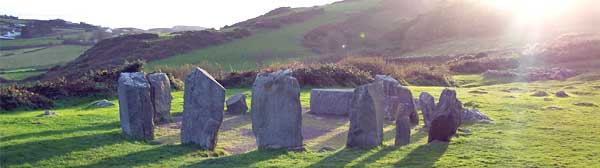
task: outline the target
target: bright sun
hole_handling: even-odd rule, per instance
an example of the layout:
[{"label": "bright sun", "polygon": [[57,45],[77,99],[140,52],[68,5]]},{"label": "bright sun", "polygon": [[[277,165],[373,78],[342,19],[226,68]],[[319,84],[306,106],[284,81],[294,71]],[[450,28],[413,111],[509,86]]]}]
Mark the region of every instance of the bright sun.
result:
[{"label": "bright sun", "polygon": [[578,0],[485,0],[492,6],[500,9],[515,13],[520,17],[524,17],[524,19],[539,19],[541,20],[546,19],[560,15],[567,11],[570,7],[574,5]]}]

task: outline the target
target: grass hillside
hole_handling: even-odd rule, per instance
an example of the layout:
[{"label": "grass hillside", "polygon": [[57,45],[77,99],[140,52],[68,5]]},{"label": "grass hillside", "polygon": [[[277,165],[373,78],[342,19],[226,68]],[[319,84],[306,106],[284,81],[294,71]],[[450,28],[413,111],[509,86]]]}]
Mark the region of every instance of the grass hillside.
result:
[{"label": "grass hillside", "polygon": [[[0,114],[0,164],[4,167],[486,167],[492,165],[499,167],[599,167],[600,142],[600,128],[598,108],[600,100],[600,81],[554,81],[527,83],[515,83],[467,88],[455,88],[458,92],[458,98],[465,102],[470,102],[480,110],[494,120],[495,124],[480,124],[461,126],[470,132],[462,132],[448,144],[427,144],[427,134],[420,130],[423,122],[412,131],[412,143],[404,147],[393,147],[393,126],[389,122],[385,128],[385,145],[374,149],[343,149],[349,124],[346,118],[329,118],[303,114],[303,128],[318,132],[312,135],[304,134],[308,151],[303,153],[279,151],[256,151],[251,133],[251,124],[248,116],[226,116],[219,136],[218,149],[214,152],[207,152],[191,146],[179,145],[179,130],[177,125],[159,126],[155,134],[158,140],[150,142],[129,141],[121,135],[119,125],[118,106],[98,109],[88,108],[87,102],[95,99],[90,97],[63,101],[62,107],[54,109],[59,115],[46,117],[42,115],[43,111],[19,111]],[[562,89],[571,95],[567,98],[529,96],[534,90],[543,90],[553,93]],[[178,116],[182,110],[183,92],[174,92],[172,111]],[[409,87],[415,96],[424,90],[438,96],[443,87]],[[304,112],[309,106],[309,92],[307,87],[300,93]],[[241,92],[249,93],[249,88],[228,89],[228,96]],[[318,152],[324,146],[331,147],[333,151]],[[316,124],[320,129],[312,130]],[[114,97],[111,101],[117,103]]]},{"label": "grass hillside", "polygon": [[319,26],[326,24],[343,20],[353,13],[357,13],[378,5],[381,0],[359,0],[357,1],[348,1],[322,6],[325,10],[325,14],[308,20],[301,23],[297,23],[273,30],[263,30],[248,37],[217,46],[197,50],[190,52],[151,62],[149,62],[148,69],[156,69],[160,66],[176,66],[184,64],[199,64],[203,63],[218,64],[226,70],[243,70],[256,68],[262,64],[266,65],[280,61],[298,60],[316,55],[302,45],[302,39],[305,33]]},{"label": "grass hillside", "polygon": [[0,77],[10,80],[20,80],[32,76],[41,74],[53,66],[62,65],[76,58],[93,45],[95,31],[98,27],[74,23],[60,22],[62,23],[54,23],[55,20],[48,21],[40,20],[29,20],[14,18],[3,18],[0,21],[0,27],[3,31],[8,30],[14,30],[18,31],[24,28],[13,27],[16,25],[14,24],[31,25],[44,28],[46,32],[37,32],[29,37],[20,36],[13,40],[0,40]]}]

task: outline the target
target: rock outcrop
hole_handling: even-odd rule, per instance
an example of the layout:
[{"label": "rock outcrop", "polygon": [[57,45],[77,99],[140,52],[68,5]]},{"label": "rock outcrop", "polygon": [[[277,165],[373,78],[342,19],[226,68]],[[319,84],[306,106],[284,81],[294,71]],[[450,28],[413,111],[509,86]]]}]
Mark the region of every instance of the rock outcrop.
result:
[{"label": "rock outcrop", "polygon": [[256,79],[253,85],[252,92],[251,115],[253,132],[256,137],[257,145],[259,149],[273,149],[284,148],[292,150],[299,150],[303,149],[302,123],[302,117],[300,99],[300,87],[296,78],[292,77],[290,70],[283,70],[275,72],[259,74]]},{"label": "rock outcrop", "polygon": [[484,114],[480,112],[476,109],[464,109],[461,115],[461,124],[465,124],[482,123],[492,123],[492,121],[489,117]]},{"label": "rock outcrop", "polygon": [[353,94],[353,90],[347,89],[311,89],[310,105],[311,113],[316,114],[344,115],[348,115]]},{"label": "rock outcrop", "polygon": [[374,83],[363,85],[355,89],[349,116],[350,124],[346,146],[349,148],[369,148],[381,145],[383,140],[383,127],[385,111],[383,102],[385,98],[384,88],[382,80]]},{"label": "rock outcrop", "polygon": [[124,134],[130,138],[138,140],[150,140],[154,139],[154,128],[153,117],[154,107],[152,103],[149,83],[142,72],[137,72],[135,73],[121,73],[118,82],[118,96],[119,102],[120,124]]},{"label": "rock outcrop", "polygon": [[182,144],[195,144],[209,150],[214,150],[217,143],[217,135],[220,127],[223,121],[225,94],[225,88],[218,83],[209,73],[200,68],[195,68],[187,77],[185,81],[183,117],[181,131],[181,140]]}]

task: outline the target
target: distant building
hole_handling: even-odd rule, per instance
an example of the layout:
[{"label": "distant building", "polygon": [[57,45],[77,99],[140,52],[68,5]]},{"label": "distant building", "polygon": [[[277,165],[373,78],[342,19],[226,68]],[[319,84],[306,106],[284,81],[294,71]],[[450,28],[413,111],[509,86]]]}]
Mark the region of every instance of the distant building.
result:
[{"label": "distant building", "polygon": [[1,35],[0,34],[0,39],[9,40],[13,40],[20,36],[21,36],[21,32],[17,32],[19,31],[11,30],[13,31],[9,31]]}]

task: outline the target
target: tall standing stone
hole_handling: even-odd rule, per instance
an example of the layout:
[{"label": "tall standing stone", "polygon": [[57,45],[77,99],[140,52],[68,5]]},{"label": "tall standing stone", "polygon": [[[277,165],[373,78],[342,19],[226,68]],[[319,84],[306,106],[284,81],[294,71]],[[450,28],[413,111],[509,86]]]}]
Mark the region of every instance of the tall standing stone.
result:
[{"label": "tall standing stone", "polygon": [[423,118],[425,125],[425,127],[430,127],[433,119],[433,115],[435,106],[435,98],[428,93],[426,92],[422,92],[419,97],[419,101],[418,103],[420,107],[422,112]]},{"label": "tall standing stone", "polygon": [[154,113],[154,123],[164,123],[170,121],[170,113],[172,96],[171,95],[171,88],[169,79],[165,73],[154,73],[148,75],[148,80],[150,84],[151,88],[151,97],[154,107],[155,112]]},{"label": "tall standing stone", "polygon": [[261,149],[272,149],[285,148],[294,150],[303,149],[302,122],[302,117],[300,99],[300,87],[297,79],[291,76],[291,70],[282,70],[271,73],[263,73],[258,75],[253,85],[252,92],[251,115],[253,132],[256,137],[257,146]]},{"label": "tall standing stone", "polygon": [[118,96],[119,102],[120,124],[124,134],[133,139],[140,140],[150,140],[154,139],[154,129],[153,116],[154,108],[152,103],[149,83],[142,72],[137,72],[135,73],[121,73],[118,82]]},{"label": "tall standing stone", "polygon": [[414,105],[414,102],[411,91],[407,88],[403,86],[401,86],[399,82],[390,76],[384,75],[376,75],[375,80],[383,82],[384,93],[386,97],[384,101],[385,113],[385,118],[389,120],[395,120],[399,113],[408,113],[410,120],[412,125],[418,125],[419,120],[417,112]]},{"label": "tall standing stone", "polygon": [[195,68],[187,77],[185,81],[184,98],[184,105],[181,132],[181,140],[183,144],[196,144],[208,150],[212,150],[216,147],[217,141],[217,135],[220,127],[223,121],[225,94],[225,88],[220,84],[207,72],[200,68]]},{"label": "tall standing stone", "polygon": [[433,119],[431,123],[431,127],[429,131],[429,143],[435,140],[444,141],[449,141],[456,132],[461,122],[461,115],[463,111],[462,104],[456,97],[456,91],[448,89],[444,89],[440,97],[439,102],[434,110]]},{"label": "tall standing stone", "polygon": [[383,127],[385,111],[383,102],[385,98],[383,86],[383,82],[378,81],[370,84],[363,85],[355,89],[351,105],[349,118],[350,124],[346,146],[350,148],[368,148],[381,145],[383,140]]}]

